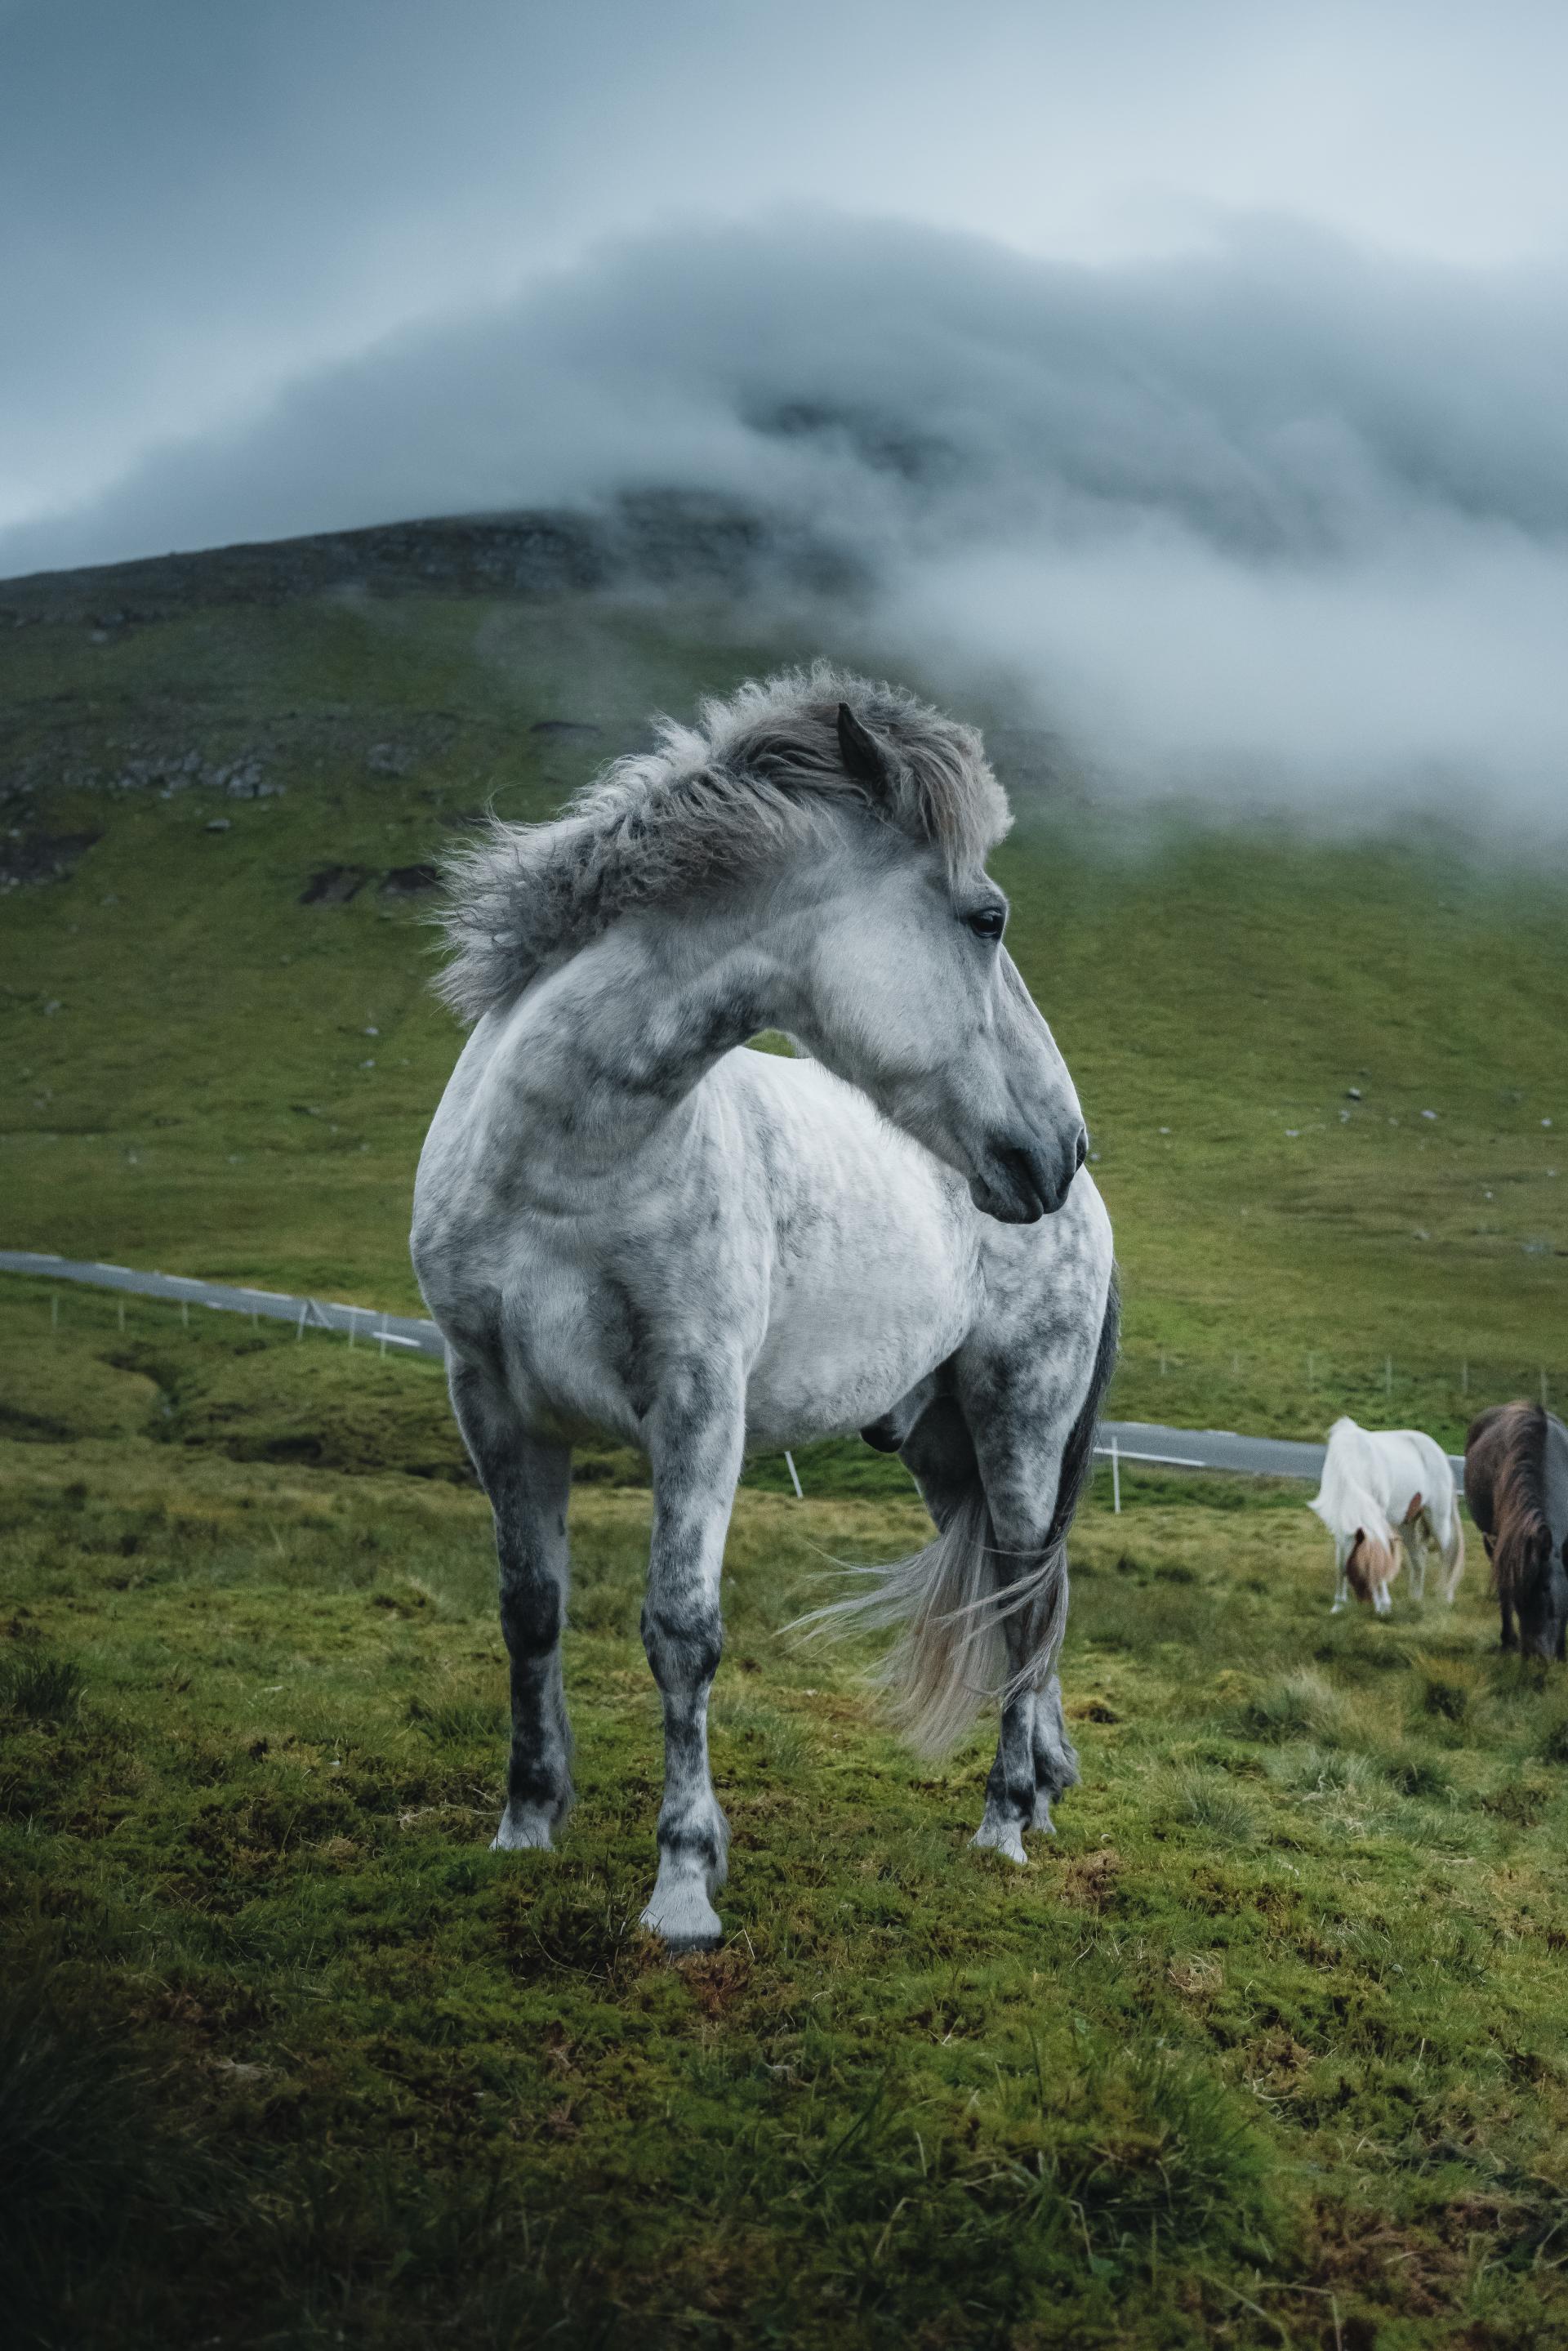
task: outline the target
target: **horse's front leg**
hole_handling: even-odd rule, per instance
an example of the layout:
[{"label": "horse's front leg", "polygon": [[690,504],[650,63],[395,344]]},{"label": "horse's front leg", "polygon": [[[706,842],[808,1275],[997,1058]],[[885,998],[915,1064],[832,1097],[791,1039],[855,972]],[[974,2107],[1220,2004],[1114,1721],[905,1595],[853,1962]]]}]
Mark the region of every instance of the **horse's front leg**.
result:
[{"label": "horse's front leg", "polygon": [[566,1516],[570,1480],[570,1448],[536,1441],[525,1434],[507,1396],[487,1375],[458,1364],[450,1375],[452,1401],[463,1437],[492,1506],[497,1551],[501,1625],[510,1660],[512,1731],[505,1805],[493,1847],[500,1850],[546,1848],[573,1800],[569,1771],[570,1740],[562,1677],[560,1646],[568,1586]]},{"label": "horse's front leg", "polygon": [[546,1848],[574,1799],[569,1773],[570,1737],[562,1675],[561,1643],[568,1586],[566,1516],[570,1480],[570,1448],[523,1439],[511,1472],[492,1487],[500,1575],[500,1614],[510,1663],[512,1727],[505,1808],[493,1844],[497,1849]]},{"label": "horse's front leg", "polygon": [[649,1420],[649,1443],[654,1489],[654,1520],[648,1592],[641,1622],[645,1648],[661,1696],[665,1742],[665,1790],[658,1824],[659,1868],[656,1886],[639,1923],[663,1938],[671,1954],[717,1947],[723,1930],[712,1900],[725,1882],[729,1826],[711,1790],[707,1736],[708,1699],[723,1646],[720,1593],[723,1547],[743,1452],[743,1404],[740,1374],[731,1380],[702,1366],[669,1383]]}]

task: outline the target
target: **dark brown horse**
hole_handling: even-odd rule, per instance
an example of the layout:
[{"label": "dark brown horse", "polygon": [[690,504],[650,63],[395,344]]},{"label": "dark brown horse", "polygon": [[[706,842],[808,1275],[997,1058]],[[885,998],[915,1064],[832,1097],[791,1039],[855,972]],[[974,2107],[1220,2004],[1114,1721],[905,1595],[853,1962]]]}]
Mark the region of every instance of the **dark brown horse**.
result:
[{"label": "dark brown horse", "polygon": [[1523,1655],[1563,1658],[1568,1633],[1568,1427],[1542,1405],[1518,1402],[1489,1408],[1472,1423],[1467,1435],[1464,1493],[1492,1567],[1493,1588],[1501,1605],[1502,1647],[1519,1646]]}]

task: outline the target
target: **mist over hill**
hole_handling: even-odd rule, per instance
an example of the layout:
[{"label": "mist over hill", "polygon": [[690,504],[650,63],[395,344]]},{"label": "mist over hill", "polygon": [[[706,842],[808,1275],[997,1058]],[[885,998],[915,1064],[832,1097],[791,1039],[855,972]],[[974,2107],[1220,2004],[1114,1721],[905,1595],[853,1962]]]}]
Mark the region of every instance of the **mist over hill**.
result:
[{"label": "mist over hill", "polygon": [[1527,834],[1559,826],[1568,775],[1568,711],[1556,681],[1568,625],[1568,318],[1557,273],[1466,273],[1367,256],[1281,225],[1256,227],[1200,256],[1096,268],[1029,260],[971,235],[825,216],[644,237],[494,310],[408,337],[299,384],[235,434],[172,446],[86,509],[0,538],[0,564],[385,525],[395,515],[547,511],[575,549],[564,576],[685,585],[694,570],[831,647],[846,633],[950,693],[1066,733],[1105,788],[1327,811],[1340,820],[1434,805]]}]

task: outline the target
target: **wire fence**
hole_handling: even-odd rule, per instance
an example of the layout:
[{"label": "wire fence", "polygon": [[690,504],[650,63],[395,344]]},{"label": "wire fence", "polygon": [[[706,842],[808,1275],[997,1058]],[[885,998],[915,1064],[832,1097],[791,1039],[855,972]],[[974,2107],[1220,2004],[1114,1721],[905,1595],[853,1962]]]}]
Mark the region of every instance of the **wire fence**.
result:
[{"label": "wire fence", "polygon": [[[1460,1353],[1440,1359],[1407,1352],[1349,1355],[1337,1347],[1243,1346],[1199,1352],[1135,1338],[1123,1350],[1097,1450],[1109,1468],[1114,1509],[1120,1510],[1123,1464],[1293,1478],[1315,1478],[1329,1426],[1345,1413],[1368,1426],[1422,1427],[1458,1457],[1469,1422],[1485,1405],[1523,1396],[1552,1408],[1568,1400],[1568,1373],[1552,1363]],[[291,1326],[296,1343],[314,1332],[375,1353],[444,1361],[444,1343],[434,1323],[364,1306],[33,1253],[0,1250],[0,1270],[115,1292],[118,1327],[126,1330],[126,1299],[134,1296],[167,1302],[188,1330],[194,1309]],[[782,1453],[791,1492],[804,1498],[805,1485],[794,1454]],[[66,1288],[50,1288],[49,1327],[58,1332]]]},{"label": "wire fence", "polygon": [[1418,1426],[1459,1450],[1468,1424],[1488,1405],[1523,1397],[1555,1411],[1568,1407],[1568,1366],[1525,1353],[1424,1353],[1409,1348],[1354,1354],[1337,1346],[1186,1350],[1137,1341],[1125,1347],[1112,1393],[1114,1410],[1179,1424],[1200,1406],[1204,1426],[1267,1426],[1284,1436],[1320,1441],[1334,1420],[1345,1414],[1368,1426]]}]

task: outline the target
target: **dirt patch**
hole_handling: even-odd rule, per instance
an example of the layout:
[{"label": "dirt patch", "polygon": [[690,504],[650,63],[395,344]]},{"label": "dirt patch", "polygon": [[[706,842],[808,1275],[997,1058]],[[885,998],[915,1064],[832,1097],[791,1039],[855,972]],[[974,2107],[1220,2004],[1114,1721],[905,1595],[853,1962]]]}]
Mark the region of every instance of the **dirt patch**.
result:
[{"label": "dirt patch", "polygon": [[311,876],[298,900],[301,905],[336,905],[347,904],[353,899],[369,878],[368,868],[352,865],[333,865],[319,870]]},{"label": "dirt patch", "polygon": [[434,864],[422,862],[389,870],[380,882],[379,894],[384,897],[410,897],[435,890],[440,886],[441,873]]},{"label": "dirt patch", "polygon": [[103,836],[97,831],[55,834],[37,831],[0,840],[0,890],[66,878],[82,855]]},{"label": "dirt patch", "polygon": [[1115,1894],[1116,1882],[1124,1864],[1115,1848],[1104,1847],[1069,1861],[1062,1874],[1061,1888],[1064,1898],[1075,1907],[1096,1912],[1104,1910]]}]

